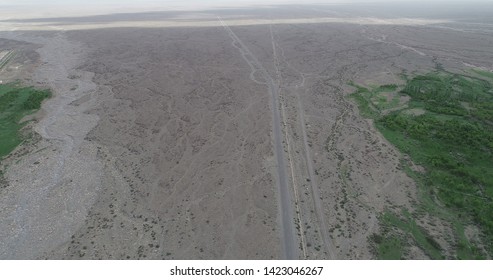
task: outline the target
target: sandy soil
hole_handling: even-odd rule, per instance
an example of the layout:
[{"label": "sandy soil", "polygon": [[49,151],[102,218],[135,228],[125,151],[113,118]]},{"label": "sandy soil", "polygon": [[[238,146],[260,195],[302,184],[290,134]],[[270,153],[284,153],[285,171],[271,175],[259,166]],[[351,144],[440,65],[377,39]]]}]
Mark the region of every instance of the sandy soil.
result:
[{"label": "sandy soil", "polygon": [[[292,211],[296,259],[366,259],[374,257],[367,237],[379,230],[377,216],[386,209],[408,208],[412,213],[416,197],[416,187],[400,168],[402,156],[376,132],[371,122],[360,117],[356,106],[346,97],[352,90],[348,81],[364,84],[397,83],[401,73],[420,73],[430,71],[439,64],[451,71],[460,71],[466,64],[492,68],[492,37],[481,33],[460,31],[408,22],[402,26],[390,23],[365,24],[341,22],[246,25],[229,26],[234,36],[217,21],[212,27],[120,28],[68,31],[2,32],[0,37],[39,45],[40,63],[32,76],[33,82],[53,89],[56,95],[43,106],[44,115],[33,128],[42,138],[27,147],[22,147],[6,161],[8,186],[0,191],[0,258],[101,259],[274,259],[286,257],[285,224],[279,209]],[[418,222],[428,229],[433,224],[433,234],[444,248],[450,247],[450,226],[432,217],[423,216]],[[276,155],[275,120],[271,98],[273,84],[279,95],[277,102],[283,162]],[[278,185],[283,175],[289,190],[290,207],[283,208]],[[419,248],[414,247],[406,253],[408,258],[427,258]],[[286,174],[279,172],[279,163],[285,166]],[[30,150],[27,155],[19,155],[22,148]]]},{"label": "sandy soil", "polygon": [[[41,36],[22,36],[22,41],[32,42],[43,44],[43,47],[37,50],[43,63],[38,66],[32,77],[31,83],[37,86],[51,88],[56,96],[44,104],[41,120],[34,126],[34,130],[43,138],[29,147],[30,153],[26,156],[18,158],[14,155],[2,162],[8,166],[5,176],[9,182],[8,187],[3,190],[0,198],[2,207],[2,220],[0,231],[2,243],[0,254],[4,258],[33,258],[58,245],[60,241],[69,238],[73,232],[83,224],[89,208],[94,202],[97,191],[100,187],[101,165],[94,161],[95,148],[84,141],[84,137],[98,122],[98,116],[86,114],[87,107],[76,108],[68,104],[82,96],[93,93],[96,87],[92,80],[92,73],[73,70],[77,62],[78,47],[62,39],[60,34],[48,34]],[[18,38],[18,34],[9,34],[4,37]],[[77,75],[78,79],[70,79],[69,75]]]}]

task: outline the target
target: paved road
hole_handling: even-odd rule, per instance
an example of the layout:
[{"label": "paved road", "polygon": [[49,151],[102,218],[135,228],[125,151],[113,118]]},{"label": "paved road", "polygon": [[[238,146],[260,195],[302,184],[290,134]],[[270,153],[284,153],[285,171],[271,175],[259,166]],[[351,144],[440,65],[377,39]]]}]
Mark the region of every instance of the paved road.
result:
[{"label": "paved road", "polygon": [[278,108],[279,100],[279,87],[258,60],[229,27],[219,18],[222,25],[229,35],[235,42],[237,47],[246,61],[250,66],[254,72],[259,72],[264,79],[271,96],[271,104],[273,124],[273,131],[275,151],[275,156],[277,161],[278,181],[278,185],[280,198],[279,205],[279,209],[281,216],[281,232],[283,256],[286,259],[298,259],[299,253],[297,239],[295,235],[293,212],[291,195],[288,184],[286,168],[286,163],[284,157],[283,137],[280,122],[280,112]]}]

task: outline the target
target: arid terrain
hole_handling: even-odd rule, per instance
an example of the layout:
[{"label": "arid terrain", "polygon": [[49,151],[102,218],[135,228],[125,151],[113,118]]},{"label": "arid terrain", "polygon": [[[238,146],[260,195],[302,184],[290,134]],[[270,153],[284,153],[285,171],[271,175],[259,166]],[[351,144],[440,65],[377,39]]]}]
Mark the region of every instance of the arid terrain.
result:
[{"label": "arid terrain", "polygon": [[[0,53],[14,51],[19,55],[0,70],[0,79],[4,83],[18,79],[29,85],[51,89],[54,93],[30,125],[37,136],[21,145],[1,163],[4,176],[0,190],[0,259],[371,259],[376,257],[368,238],[381,230],[378,216],[388,209],[406,209],[412,213],[417,199],[417,185],[402,169],[403,155],[383,138],[370,121],[361,116],[355,103],[347,96],[355,90],[349,82],[367,86],[404,83],[401,75],[425,73],[439,67],[455,73],[472,68],[493,71],[493,22],[483,18],[403,14],[388,17],[384,12],[371,14],[371,10],[324,6],[279,7],[281,8],[140,13],[66,18],[4,20],[0,22]],[[448,223],[432,216],[422,215],[416,222],[428,230],[442,248],[446,257],[453,258],[454,237]],[[429,257],[417,246],[411,244],[405,258],[424,259]]]}]

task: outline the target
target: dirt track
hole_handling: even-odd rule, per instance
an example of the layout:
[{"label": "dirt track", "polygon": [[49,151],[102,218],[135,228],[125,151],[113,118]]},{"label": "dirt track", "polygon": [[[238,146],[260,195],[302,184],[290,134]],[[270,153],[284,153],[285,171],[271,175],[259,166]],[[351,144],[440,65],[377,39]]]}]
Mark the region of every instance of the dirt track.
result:
[{"label": "dirt track", "polygon": [[[240,45],[239,49],[242,53],[243,57],[252,68],[252,72],[251,77],[257,71],[261,73],[261,76],[268,88],[271,98],[272,124],[272,132],[274,140],[274,153],[276,158],[279,198],[279,211],[281,214],[281,236],[283,247],[283,257],[287,259],[297,259],[299,255],[295,235],[293,219],[293,210],[292,203],[293,199],[289,188],[286,170],[286,162],[284,158],[284,136],[281,131],[281,122],[280,111],[278,107],[279,99],[280,79],[276,83],[262,65],[244,44],[224,22],[220,19],[223,26],[235,42]],[[273,48],[275,58],[275,48]]]},{"label": "dirt track", "polygon": [[[452,70],[463,69],[465,64],[493,69],[492,37],[485,33],[447,28],[441,22],[438,26],[340,23],[285,24],[232,26],[218,24],[217,15],[213,15],[214,25],[206,27],[120,28],[68,31],[2,32],[0,37],[39,44],[40,63],[32,76],[32,83],[52,87],[56,96],[44,105],[44,114],[34,128],[44,138],[29,148],[30,155],[7,158],[9,186],[1,191],[0,258],[139,259],[267,259],[271,258],[344,259],[373,258],[367,237],[379,230],[377,215],[386,208],[403,207],[412,210],[416,192],[413,181],[400,170],[401,155],[380,136],[346,96],[352,91],[349,81],[367,85],[399,82],[399,74],[425,72],[440,64]],[[446,226],[435,221],[440,243],[450,237]],[[426,258],[419,248],[413,248],[408,258]],[[470,45],[470,35],[480,43]]]}]

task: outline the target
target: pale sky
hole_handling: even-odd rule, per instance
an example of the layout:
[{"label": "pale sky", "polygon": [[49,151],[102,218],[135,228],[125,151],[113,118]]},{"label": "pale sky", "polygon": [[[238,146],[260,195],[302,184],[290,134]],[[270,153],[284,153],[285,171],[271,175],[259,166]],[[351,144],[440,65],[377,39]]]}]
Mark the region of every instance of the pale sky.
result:
[{"label": "pale sky", "polygon": [[[269,0],[0,0],[0,18],[19,18],[42,17],[50,17],[103,14],[154,11],[181,10],[198,10],[250,6],[263,6],[280,4],[335,3],[373,2],[376,0]],[[396,1],[410,1],[408,0],[393,0]]]},{"label": "pale sky", "polygon": [[[224,6],[257,5],[293,4],[333,3],[355,3],[386,2],[390,3],[407,2],[418,2],[415,0],[335,0],[306,0],[302,1],[298,0],[0,0],[0,6],[13,5],[33,6],[50,5],[64,6],[73,5],[80,5],[84,6],[97,5],[132,6],[142,6],[146,5],[155,6],[169,7],[194,5],[201,6],[211,6],[215,7],[220,6]],[[444,3],[451,2],[468,2],[464,0],[425,0],[421,0],[421,2],[440,2]],[[492,1],[490,0],[477,0],[474,2],[483,1],[481,2]]]},{"label": "pale sky", "polygon": [[360,0],[0,0],[0,20],[8,19],[58,17],[64,17],[88,15],[98,15],[118,13],[134,13],[152,11],[191,10],[202,10],[218,8],[229,8],[251,6],[263,6],[283,4],[319,4],[323,3],[327,4],[334,3],[369,3],[373,2],[398,4],[407,2],[410,3],[422,2],[423,4],[444,3],[465,3],[476,2],[491,3],[493,0],[473,0],[471,1],[461,0]]}]

